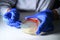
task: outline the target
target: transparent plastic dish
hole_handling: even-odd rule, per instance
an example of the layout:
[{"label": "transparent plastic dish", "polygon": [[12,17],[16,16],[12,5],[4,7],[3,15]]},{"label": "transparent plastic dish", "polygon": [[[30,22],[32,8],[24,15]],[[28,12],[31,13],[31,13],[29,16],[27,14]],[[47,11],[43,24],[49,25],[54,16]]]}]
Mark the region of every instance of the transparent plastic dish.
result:
[{"label": "transparent plastic dish", "polygon": [[21,28],[22,32],[33,35],[36,35],[36,31],[38,27],[39,23],[40,24],[39,20],[38,20],[35,18],[31,18],[26,20],[21,24]]}]

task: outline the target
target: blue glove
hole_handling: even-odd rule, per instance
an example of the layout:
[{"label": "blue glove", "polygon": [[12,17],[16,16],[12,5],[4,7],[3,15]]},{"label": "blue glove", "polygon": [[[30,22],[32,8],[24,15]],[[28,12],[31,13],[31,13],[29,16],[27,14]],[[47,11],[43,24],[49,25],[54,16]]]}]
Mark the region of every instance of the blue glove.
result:
[{"label": "blue glove", "polygon": [[10,12],[5,13],[3,17],[4,20],[8,25],[16,27],[16,28],[20,28],[21,21],[19,21],[19,15],[18,11],[14,8],[13,7],[10,11]]},{"label": "blue glove", "polygon": [[38,27],[36,31],[36,33],[37,35],[41,33],[42,32],[48,32],[53,31],[54,28],[53,27],[52,20],[53,22],[53,14],[51,10],[47,9],[47,10],[40,12],[39,12],[32,16],[29,16],[25,17],[26,20],[30,18],[36,18],[40,21],[40,25],[38,25]]}]

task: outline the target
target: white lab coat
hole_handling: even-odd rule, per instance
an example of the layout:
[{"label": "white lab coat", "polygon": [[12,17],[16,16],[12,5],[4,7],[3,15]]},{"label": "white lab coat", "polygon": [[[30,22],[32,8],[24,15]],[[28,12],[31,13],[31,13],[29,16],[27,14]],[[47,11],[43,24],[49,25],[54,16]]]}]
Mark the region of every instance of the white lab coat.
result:
[{"label": "white lab coat", "polygon": [[[51,9],[53,7],[54,3],[55,0],[51,1],[53,0],[0,0],[0,13],[4,14],[3,13],[2,10],[4,7],[6,13],[6,8],[13,8],[11,7],[16,6],[16,8],[20,9],[21,10],[31,10],[38,11],[42,11],[47,9]],[[58,8],[57,11],[60,15],[60,8]]]}]

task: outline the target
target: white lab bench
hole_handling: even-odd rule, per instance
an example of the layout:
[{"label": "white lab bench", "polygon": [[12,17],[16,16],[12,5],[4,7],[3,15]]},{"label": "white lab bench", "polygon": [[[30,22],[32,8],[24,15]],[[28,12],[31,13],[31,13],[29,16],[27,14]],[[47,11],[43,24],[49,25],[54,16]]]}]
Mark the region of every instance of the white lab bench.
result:
[{"label": "white lab bench", "polygon": [[[36,36],[31,35],[23,33],[21,30],[14,27],[11,27],[7,25],[3,22],[2,17],[0,17],[0,40],[60,40],[60,21],[55,21],[54,24],[54,28],[55,26],[54,30],[55,29],[53,34],[51,34],[43,36],[40,35]],[[25,19],[21,19],[22,18],[23,18],[27,15],[33,14],[33,12],[31,12],[27,13],[29,12],[25,13],[27,12],[21,12],[20,18],[20,19],[23,20]],[[24,15],[25,15],[25,16],[24,17]]]}]

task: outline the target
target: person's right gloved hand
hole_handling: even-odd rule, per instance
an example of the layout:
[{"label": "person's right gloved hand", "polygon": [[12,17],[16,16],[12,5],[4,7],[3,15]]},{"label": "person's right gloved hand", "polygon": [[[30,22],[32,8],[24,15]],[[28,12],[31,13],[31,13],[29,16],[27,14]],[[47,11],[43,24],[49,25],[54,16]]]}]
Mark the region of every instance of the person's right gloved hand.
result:
[{"label": "person's right gloved hand", "polygon": [[45,10],[41,12],[39,12],[32,16],[28,16],[24,18],[27,20],[33,18],[33,21],[35,17],[38,21],[39,19],[40,24],[38,24],[38,26],[36,30],[36,33],[37,35],[41,33],[42,32],[48,32],[53,31],[54,27],[53,29],[53,24],[52,23],[54,19],[53,18],[53,14],[52,10],[46,9],[48,10]]},{"label": "person's right gloved hand", "polygon": [[21,21],[19,21],[19,12],[15,9],[17,8],[12,8],[11,10],[3,15],[3,19],[9,26],[13,26],[17,28],[20,28]]}]

